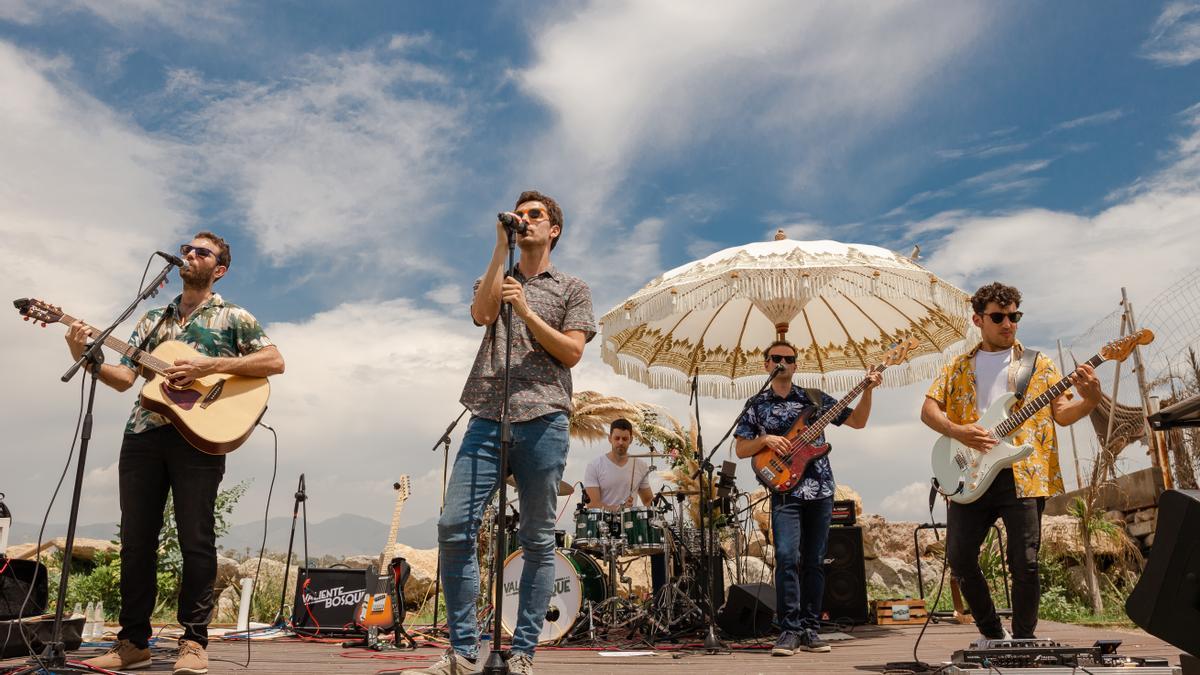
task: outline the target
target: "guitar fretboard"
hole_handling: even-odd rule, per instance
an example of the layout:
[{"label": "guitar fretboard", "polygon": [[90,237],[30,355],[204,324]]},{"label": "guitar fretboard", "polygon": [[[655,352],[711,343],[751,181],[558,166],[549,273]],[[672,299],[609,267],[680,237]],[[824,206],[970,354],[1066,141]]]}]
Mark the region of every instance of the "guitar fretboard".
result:
[{"label": "guitar fretboard", "polygon": [[[792,441],[790,455],[801,448],[812,444],[821,434],[826,426],[834,419],[854,400],[864,391],[869,382],[869,378],[865,378],[841,399],[824,413],[810,426]],[[875,367],[873,371],[881,373],[888,367],[882,364]],[[821,406],[821,401],[813,401],[814,405]]]},{"label": "guitar fretboard", "polygon": [[[992,436],[998,439],[1006,437],[1018,429],[1021,425],[1053,400],[1069,389],[1072,385],[1068,377],[1064,377],[1057,383],[1035,398],[1029,401],[998,424],[991,430]],[[1090,358],[1086,363],[1094,368],[1103,363],[1105,359],[1098,354]]]},{"label": "guitar fretboard", "polygon": [[[159,374],[164,374],[165,369],[173,365],[137,348],[110,334],[104,339],[104,345],[139,364]],[[58,321],[68,326],[80,320],[64,313]],[[84,325],[97,335],[103,331],[85,323]]]}]

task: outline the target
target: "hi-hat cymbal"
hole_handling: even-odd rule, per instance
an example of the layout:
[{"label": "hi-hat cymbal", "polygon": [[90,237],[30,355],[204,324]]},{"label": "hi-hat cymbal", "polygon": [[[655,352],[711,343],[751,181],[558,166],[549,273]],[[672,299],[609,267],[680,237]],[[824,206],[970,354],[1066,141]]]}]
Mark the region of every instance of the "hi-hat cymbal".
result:
[{"label": "hi-hat cymbal", "polygon": [[659,453],[651,452],[649,453],[629,454],[625,455],[630,458],[650,458],[667,457],[671,457],[670,453]]},{"label": "hi-hat cymbal", "polygon": [[[571,496],[574,492],[574,485],[560,480],[558,488],[557,495],[561,497],[566,496]],[[506,483],[511,487],[519,489],[515,479],[515,476],[510,474],[506,479]]]}]

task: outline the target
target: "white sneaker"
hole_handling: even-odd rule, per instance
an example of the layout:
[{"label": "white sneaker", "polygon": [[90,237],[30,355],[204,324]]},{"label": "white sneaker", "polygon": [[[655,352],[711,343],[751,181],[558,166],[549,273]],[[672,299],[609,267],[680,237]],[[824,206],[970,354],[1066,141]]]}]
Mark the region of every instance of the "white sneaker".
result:
[{"label": "white sneaker", "polygon": [[520,652],[514,652],[507,662],[509,673],[513,675],[533,675],[533,656]]},{"label": "white sneaker", "polygon": [[451,648],[447,650],[440,660],[425,669],[408,671],[414,675],[475,675],[481,672],[481,668]]}]

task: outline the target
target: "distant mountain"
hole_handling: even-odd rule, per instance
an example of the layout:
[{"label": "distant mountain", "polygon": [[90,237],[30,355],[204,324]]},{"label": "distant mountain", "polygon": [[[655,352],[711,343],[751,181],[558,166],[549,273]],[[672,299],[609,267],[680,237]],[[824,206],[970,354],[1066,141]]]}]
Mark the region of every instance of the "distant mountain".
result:
[{"label": "distant mountain", "polygon": [[[361,555],[378,555],[387,542],[389,526],[373,519],[351,514],[342,514],[319,522],[310,522],[308,528],[309,556],[318,557],[328,554],[340,556]],[[218,548],[257,552],[263,540],[263,523],[259,521],[233,526],[218,542]],[[426,521],[398,529],[397,542],[416,548],[436,548],[436,517]],[[291,524],[291,516],[271,518],[268,522],[267,551],[286,552]],[[81,537],[108,540],[116,538],[117,523],[94,523],[76,526],[76,536]],[[35,542],[40,524],[13,521],[8,545]],[[47,524],[44,539],[65,536],[67,528],[65,523]],[[303,521],[299,520],[296,526],[294,550],[298,556],[303,549]]]}]

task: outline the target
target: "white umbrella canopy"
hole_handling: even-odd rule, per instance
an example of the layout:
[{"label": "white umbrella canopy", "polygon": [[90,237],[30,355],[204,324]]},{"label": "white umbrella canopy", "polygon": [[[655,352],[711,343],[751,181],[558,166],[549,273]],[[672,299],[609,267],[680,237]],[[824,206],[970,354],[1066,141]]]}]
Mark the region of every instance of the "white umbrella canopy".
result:
[{"label": "white umbrella canopy", "polygon": [[886,370],[883,385],[901,387],[932,376],[950,357],[963,351],[977,332],[971,322],[970,297],[910,259],[880,247],[831,241],[797,241],[784,238],[781,231],[774,240],[729,248],[662,274],[602,317],[602,357],[614,370],[654,388],[669,388],[688,394],[695,373],[701,394],[719,398],[744,398],[758,389],[765,378],[762,350],[779,336],[798,347],[797,380],[804,385],[839,390],[852,388],[892,345],[912,336],[920,342],[908,364]]}]

